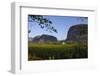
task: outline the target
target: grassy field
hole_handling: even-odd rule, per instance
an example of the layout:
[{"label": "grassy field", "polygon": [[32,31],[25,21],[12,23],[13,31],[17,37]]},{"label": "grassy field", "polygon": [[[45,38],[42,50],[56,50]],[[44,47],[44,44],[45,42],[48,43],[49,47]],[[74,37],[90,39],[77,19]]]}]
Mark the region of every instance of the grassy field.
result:
[{"label": "grassy field", "polygon": [[32,43],[32,42],[28,44],[28,59],[29,61],[38,60],[48,60],[63,59],[74,59],[79,58],[77,59],[82,58],[88,58],[88,49],[87,44],[81,43],[67,43],[63,44],[59,43]]}]

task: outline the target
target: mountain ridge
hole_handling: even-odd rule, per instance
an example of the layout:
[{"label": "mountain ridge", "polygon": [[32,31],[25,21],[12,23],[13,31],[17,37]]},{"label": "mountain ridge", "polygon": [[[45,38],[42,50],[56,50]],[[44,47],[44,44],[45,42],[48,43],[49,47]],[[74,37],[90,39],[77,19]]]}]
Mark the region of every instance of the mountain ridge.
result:
[{"label": "mountain ridge", "polygon": [[[66,36],[66,39],[65,40],[61,40],[61,42],[87,42],[88,34],[88,25],[86,24],[76,24],[78,25],[74,25],[70,27]],[[54,36],[45,34],[41,34],[43,35],[38,35],[33,38],[31,38],[29,39],[33,42],[57,42],[60,40],[56,40],[58,39]]]}]

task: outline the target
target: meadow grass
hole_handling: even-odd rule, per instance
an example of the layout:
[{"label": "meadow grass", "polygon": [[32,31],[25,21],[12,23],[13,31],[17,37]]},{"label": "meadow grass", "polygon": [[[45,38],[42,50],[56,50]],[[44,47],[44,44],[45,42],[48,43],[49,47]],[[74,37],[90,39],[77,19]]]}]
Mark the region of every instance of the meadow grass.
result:
[{"label": "meadow grass", "polygon": [[29,61],[34,60],[46,60],[50,59],[48,60],[61,59],[68,59],[83,58],[87,58],[88,56],[87,44],[81,43],[68,43],[64,44],[58,43],[59,44],[55,43],[29,43],[28,46],[28,59]]}]

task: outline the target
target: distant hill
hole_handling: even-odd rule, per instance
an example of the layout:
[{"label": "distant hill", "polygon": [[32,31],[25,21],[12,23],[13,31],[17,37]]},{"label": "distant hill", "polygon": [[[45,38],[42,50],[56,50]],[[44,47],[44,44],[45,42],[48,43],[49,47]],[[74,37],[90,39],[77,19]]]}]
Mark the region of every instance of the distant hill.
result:
[{"label": "distant hill", "polygon": [[86,24],[77,24],[79,25],[75,25],[71,27],[70,28],[67,35],[67,39],[64,41],[73,42],[87,42],[88,36],[88,25]]},{"label": "distant hill", "polygon": [[33,38],[31,37],[29,37],[28,40],[30,42],[32,42]]},{"label": "distant hill", "polygon": [[57,38],[51,35],[44,34],[35,36],[34,38],[28,38],[29,42],[62,42],[60,43],[65,42],[87,42],[88,36],[88,25],[86,24],[76,24],[78,25],[74,25],[70,27],[67,35],[65,36],[68,37],[64,40],[62,40],[58,41]]},{"label": "distant hill", "polygon": [[35,42],[57,42],[57,38],[53,36],[44,34],[43,35],[39,35],[35,37],[34,37],[32,41]]}]

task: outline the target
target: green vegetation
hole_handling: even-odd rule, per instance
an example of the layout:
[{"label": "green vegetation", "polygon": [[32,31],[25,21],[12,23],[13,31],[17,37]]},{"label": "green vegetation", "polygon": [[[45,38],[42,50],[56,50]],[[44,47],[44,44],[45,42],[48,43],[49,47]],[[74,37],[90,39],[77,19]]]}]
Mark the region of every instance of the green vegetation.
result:
[{"label": "green vegetation", "polygon": [[71,42],[63,44],[61,43],[34,43],[30,42],[28,45],[28,59],[29,61],[34,60],[47,60],[62,59],[68,59],[83,58],[87,58],[88,57],[88,53],[87,44],[83,43],[72,43],[74,42],[70,43]]},{"label": "green vegetation", "polygon": [[[51,25],[52,23],[52,21],[48,20],[50,19],[45,18],[41,15],[28,15],[28,21],[31,22],[37,22],[39,26],[43,29],[46,28],[46,31],[53,32],[57,33],[57,29],[53,28],[55,27]],[[30,33],[32,31],[30,30],[27,32]]]}]

